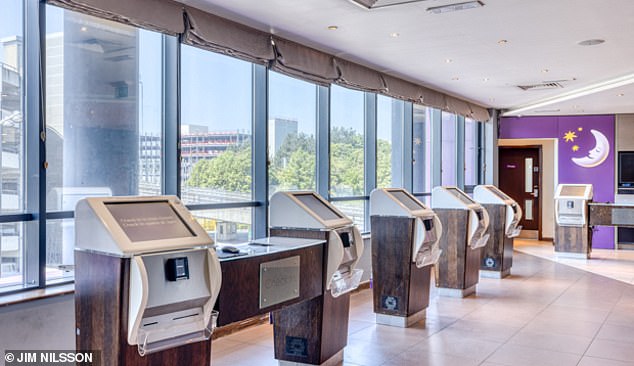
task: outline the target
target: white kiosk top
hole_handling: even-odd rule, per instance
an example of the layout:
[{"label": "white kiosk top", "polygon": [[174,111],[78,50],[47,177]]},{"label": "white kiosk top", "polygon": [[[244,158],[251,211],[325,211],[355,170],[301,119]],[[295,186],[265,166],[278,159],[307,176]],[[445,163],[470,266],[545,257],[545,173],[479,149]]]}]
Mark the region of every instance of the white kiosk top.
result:
[{"label": "white kiosk top", "polygon": [[339,227],[353,224],[352,220],[339,210],[314,192],[310,191],[286,191],[282,192],[277,192],[270,198],[270,227],[277,227],[302,228],[317,229],[326,229]]},{"label": "white kiosk top", "polygon": [[593,184],[558,184],[556,192],[555,199],[576,199],[591,200],[593,197]]},{"label": "white kiosk top", "polygon": [[474,188],[474,200],[480,203],[491,204],[500,204],[511,205],[516,204],[516,201],[507,195],[497,187],[493,185],[479,185]]},{"label": "white kiosk top", "polygon": [[467,209],[472,209],[482,206],[475,201],[461,190],[454,186],[438,186],[433,188],[432,193],[432,208],[444,208]]},{"label": "white kiosk top", "polygon": [[389,216],[396,216],[415,217],[433,214],[433,211],[404,189],[400,188],[377,188],[371,192],[370,199],[370,215]]},{"label": "white kiosk top", "polygon": [[118,256],[128,257],[133,255],[153,252],[209,246],[214,243],[207,233],[192,216],[176,196],[158,196],[150,197],[127,196],[123,197],[91,197],[83,199],[78,202],[75,211],[76,249],[106,253]]}]

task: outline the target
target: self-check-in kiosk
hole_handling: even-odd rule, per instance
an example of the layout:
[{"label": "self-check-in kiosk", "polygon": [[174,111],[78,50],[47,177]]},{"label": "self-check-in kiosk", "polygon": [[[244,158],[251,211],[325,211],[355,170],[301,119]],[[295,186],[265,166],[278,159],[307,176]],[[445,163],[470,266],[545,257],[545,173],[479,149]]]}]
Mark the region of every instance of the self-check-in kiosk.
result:
[{"label": "self-check-in kiosk", "polygon": [[434,212],[402,188],[374,189],[370,196],[372,259],[373,297],[377,323],[387,325],[407,327],[425,318],[425,310],[429,303],[430,275],[433,265],[437,262],[441,252],[438,245],[442,232],[442,225]]},{"label": "self-check-in kiosk", "polygon": [[76,345],[78,350],[101,350],[102,365],[209,365],[211,361],[211,335],[214,329],[217,313],[213,309],[221,286],[221,268],[211,238],[175,196],[153,197],[96,197],[79,200],[75,210],[75,283]]},{"label": "self-check-in kiosk", "polygon": [[323,294],[310,300],[273,312],[275,347],[275,357],[283,364],[303,364],[318,365],[326,363],[335,364],[343,360],[343,350],[347,343],[350,292],[358,286],[363,271],[355,268],[364,248],[360,233],[351,220],[335,207],[315,193],[308,191],[295,192],[277,192],[270,198],[270,235],[324,240],[326,244],[323,263],[325,269],[323,280]]},{"label": "self-check-in kiosk", "polygon": [[557,256],[577,258],[589,258],[591,252],[592,242],[592,230],[588,224],[588,203],[593,199],[593,186],[590,184],[559,184],[556,190],[555,197],[555,216],[556,220],[555,231],[555,251]]},{"label": "self-check-in kiosk", "polygon": [[485,208],[456,187],[448,186],[437,186],[432,191],[432,208],[439,218],[444,232],[440,242],[441,256],[435,268],[436,276],[436,285],[439,289],[439,295],[463,297],[475,292],[476,286],[479,280],[479,275],[481,248],[485,246],[488,240],[489,217]]},{"label": "self-check-in kiosk", "polygon": [[489,238],[487,244],[483,247],[480,271],[480,275],[484,277],[497,278],[502,278],[508,276],[512,267],[513,249],[513,238],[519,235],[522,227],[518,225],[522,217],[522,210],[518,203],[494,185],[479,185],[474,188],[473,194],[474,200],[481,204],[486,210],[490,220],[488,232]]}]

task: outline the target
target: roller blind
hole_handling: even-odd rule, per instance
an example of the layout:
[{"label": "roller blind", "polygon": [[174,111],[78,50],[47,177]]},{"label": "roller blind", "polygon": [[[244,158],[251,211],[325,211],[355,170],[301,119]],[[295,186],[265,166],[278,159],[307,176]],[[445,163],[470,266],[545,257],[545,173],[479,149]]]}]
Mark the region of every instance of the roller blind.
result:
[{"label": "roller blind", "polygon": [[275,57],[270,34],[243,25],[191,7],[185,7],[185,32],[182,38],[183,43],[236,57],[253,63],[268,64]]},{"label": "roller blind", "polygon": [[173,35],[177,35],[183,33],[184,29],[183,16],[183,5],[174,1],[168,0],[57,0],[48,0],[47,3],[59,6],[67,9],[134,26]]},{"label": "roller blind", "polygon": [[470,103],[471,113],[471,117],[475,120],[485,122],[489,120],[490,119],[490,115],[487,109],[484,108],[480,106],[476,105]]}]

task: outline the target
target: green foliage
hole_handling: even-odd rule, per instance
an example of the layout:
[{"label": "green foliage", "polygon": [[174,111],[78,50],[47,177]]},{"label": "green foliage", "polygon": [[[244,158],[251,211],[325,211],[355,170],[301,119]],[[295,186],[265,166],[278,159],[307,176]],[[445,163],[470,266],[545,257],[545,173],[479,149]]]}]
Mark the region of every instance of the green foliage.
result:
[{"label": "green foliage", "polygon": [[196,163],[188,180],[187,185],[193,187],[205,187],[233,192],[238,192],[247,193],[251,191],[251,148],[249,144],[232,149],[227,150],[215,158],[208,160],[201,160]]},{"label": "green foliage", "polygon": [[[273,158],[269,167],[269,184],[277,186],[279,190],[296,189],[315,189],[315,140],[314,136],[301,133],[288,135]],[[331,189],[339,195],[364,195],[364,137],[351,128],[335,127],[331,131],[330,157]],[[251,174],[251,146],[247,144],[224,152],[214,159],[199,161],[194,167],[187,184],[196,187],[208,187],[216,189],[237,192],[250,192],[252,179]],[[377,185],[387,187],[391,185],[391,146],[389,141],[377,140]]]}]

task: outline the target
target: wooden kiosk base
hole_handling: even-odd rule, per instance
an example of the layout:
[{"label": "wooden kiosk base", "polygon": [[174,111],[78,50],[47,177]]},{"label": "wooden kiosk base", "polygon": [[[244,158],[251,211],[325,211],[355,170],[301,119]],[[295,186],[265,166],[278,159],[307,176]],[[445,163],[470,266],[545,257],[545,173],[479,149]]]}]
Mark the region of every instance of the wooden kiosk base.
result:
[{"label": "wooden kiosk base", "polygon": [[[343,360],[343,350],[347,344],[350,298],[350,292],[335,298],[331,295],[330,290],[325,290],[327,284],[324,281],[322,294],[310,300],[286,307],[273,312],[274,340],[274,351],[275,357],[281,364],[290,365],[304,364],[309,365],[337,365]],[[330,235],[337,235],[331,231],[284,229],[275,228],[270,230],[270,235],[325,240],[324,253],[327,253],[328,240]],[[326,254],[323,258],[322,268],[326,268]]]},{"label": "wooden kiosk base", "polygon": [[425,318],[425,310],[429,304],[431,265],[418,268],[412,261],[412,244],[415,226],[415,218],[384,216],[371,216],[372,239],[373,302],[376,315],[376,322],[380,324],[402,327],[407,327]]},{"label": "wooden kiosk base", "polygon": [[507,237],[505,227],[507,206],[502,204],[481,204],[488,212],[490,218],[488,231],[489,239],[485,247],[482,248],[482,254],[480,268],[482,277],[491,278],[503,278],[509,275],[512,266],[513,254],[513,238]]},{"label": "wooden kiosk base", "polygon": [[443,234],[439,243],[442,253],[438,262],[435,267],[436,273],[436,284],[439,296],[465,297],[475,293],[476,286],[479,280],[479,273],[481,257],[481,249],[472,249],[468,244],[468,227],[469,211],[460,209],[438,209],[434,209],[442,224],[443,230]]},{"label": "wooden kiosk base", "polygon": [[139,355],[137,346],[130,346],[127,341],[128,327],[127,317],[129,296],[128,297],[130,266],[130,258],[122,258],[82,251],[75,251],[75,301],[76,323],[76,346],[78,350],[101,350],[101,365],[116,366],[190,365],[210,365],[212,341],[210,340],[192,343],[143,356]]},{"label": "wooden kiosk base", "polygon": [[555,237],[554,241],[555,247],[555,253],[557,257],[561,257],[581,259],[589,259],[592,247],[592,229],[585,225],[580,227],[568,226],[561,226],[555,223]]}]

